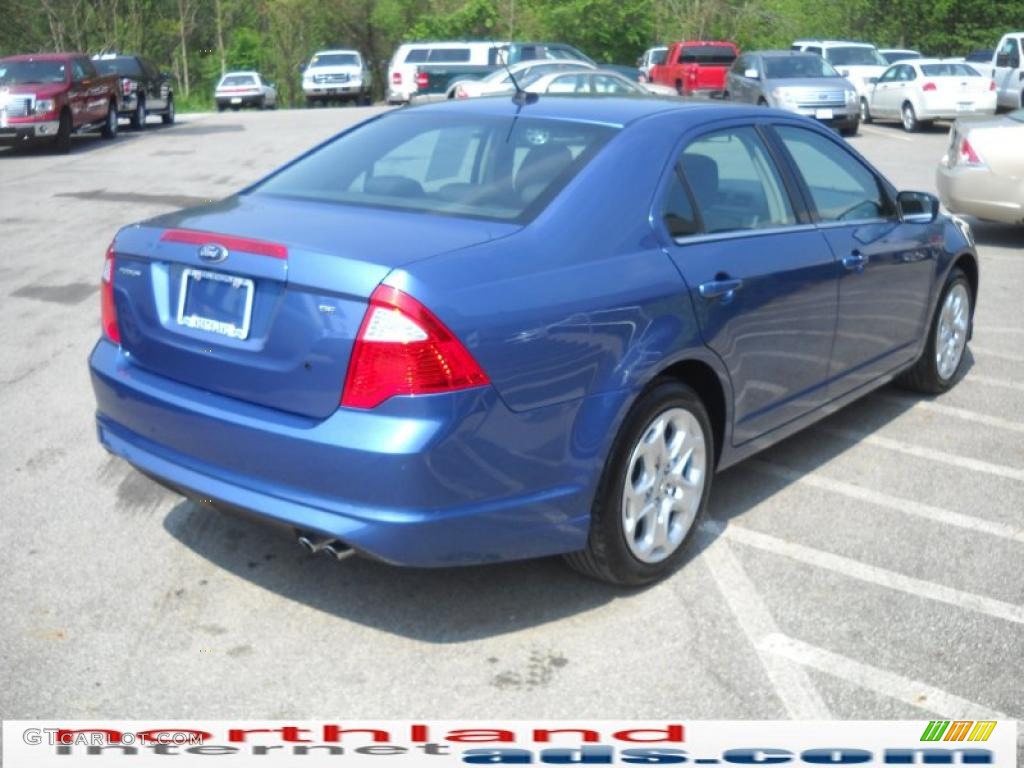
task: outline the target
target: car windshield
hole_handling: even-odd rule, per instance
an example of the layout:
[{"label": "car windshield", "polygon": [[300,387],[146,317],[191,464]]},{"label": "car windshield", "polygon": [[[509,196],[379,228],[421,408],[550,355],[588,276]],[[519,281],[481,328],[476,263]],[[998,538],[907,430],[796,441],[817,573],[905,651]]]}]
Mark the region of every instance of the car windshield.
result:
[{"label": "car windshield", "polygon": [[65,63],[61,61],[0,61],[0,85],[42,84],[63,83],[66,79],[66,70]]},{"label": "car windshield", "polygon": [[942,63],[938,64],[927,64],[921,65],[921,69],[924,75],[928,77],[941,77],[945,76],[954,77],[977,77],[981,76],[979,72],[969,65],[958,63]]},{"label": "car windshield", "polygon": [[253,75],[230,75],[224,77],[220,82],[219,87],[236,86],[256,86],[256,80]]},{"label": "car windshield", "polygon": [[345,133],[250,189],[251,193],[361,206],[521,222],[533,217],[585,165],[616,132],[614,127],[567,121],[465,114],[430,114],[415,110],[374,121]]},{"label": "car windshield", "polygon": [[802,56],[764,57],[765,75],[767,79],[816,78],[828,78],[839,77],[835,69],[820,57],[816,55],[806,55]]},{"label": "car windshield", "polygon": [[887,66],[886,60],[873,48],[865,46],[845,46],[829,48],[826,52],[826,59],[834,66]]},{"label": "car windshield", "polygon": [[131,57],[119,57],[112,59],[102,59],[94,60],[94,64],[97,70],[100,74],[107,75],[111,74],[130,77],[141,77],[141,70],[137,61]]},{"label": "car windshield", "polygon": [[730,65],[737,57],[736,51],[732,47],[724,46],[707,45],[705,46],[684,46],[679,57],[679,63],[696,63],[700,65]]},{"label": "car windshield", "polygon": [[311,60],[310,64],[310,68],[333,66],[360,66],[359,56],[354,53],[336,53],[334,54],[322,54],[314,56]]}]

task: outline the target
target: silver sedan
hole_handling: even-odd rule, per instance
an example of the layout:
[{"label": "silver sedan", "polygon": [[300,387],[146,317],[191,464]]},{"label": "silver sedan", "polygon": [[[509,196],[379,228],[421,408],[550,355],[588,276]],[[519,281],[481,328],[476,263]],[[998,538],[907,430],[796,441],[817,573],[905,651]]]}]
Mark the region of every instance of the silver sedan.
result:
[{"label": "silver sedan", "polygon": [[798,51],[756,51],[739,56],[727,76],[725,97],[732,100],[774,107],[815,118],[837,129],[844,135],[856,135],[860,120],[857,93],[853,86],[819,55]]}]

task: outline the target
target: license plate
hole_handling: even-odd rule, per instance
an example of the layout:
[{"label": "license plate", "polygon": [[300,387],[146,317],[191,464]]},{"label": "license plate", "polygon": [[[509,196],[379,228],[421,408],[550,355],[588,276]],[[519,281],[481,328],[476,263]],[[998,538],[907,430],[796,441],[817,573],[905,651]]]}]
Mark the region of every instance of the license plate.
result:
[{"label": "license plate", "polygon": [[239,97],[232,97],[230,101],[230,103],[235,104],[240,104],[243,100]]},{"label": "license plate", "polygon": [[957,112],[965,112],[973,110],[973,102],[962,102],[957,104]]},{"label": "license plate", "polygon": [[833,119],[833,110],[825,108],[820,108],[815,110],[815,117],[818,119]]},{"label": "license plate", "polygon": [[209,332],[241,340],[246,339],[249,334],[254,292],[254,283],[251,279],[222,273],[190,268],[186,268],[183,272],[178,304],[177,323],[186,327]]}]

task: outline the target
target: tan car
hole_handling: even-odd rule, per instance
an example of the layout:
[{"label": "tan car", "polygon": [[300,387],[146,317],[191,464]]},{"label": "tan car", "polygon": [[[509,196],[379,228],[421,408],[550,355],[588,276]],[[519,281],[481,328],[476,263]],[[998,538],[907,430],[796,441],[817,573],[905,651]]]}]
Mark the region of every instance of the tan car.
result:
[{"label": "tan car", "polygon": [[1005,115],[977,120],[957,120],[951,129],[949,148],[937,167],[936,180],[940,198],[944,206],[953,213],[973,215],[980,219],[1012,224],[1024,224],[1024,108]]}]

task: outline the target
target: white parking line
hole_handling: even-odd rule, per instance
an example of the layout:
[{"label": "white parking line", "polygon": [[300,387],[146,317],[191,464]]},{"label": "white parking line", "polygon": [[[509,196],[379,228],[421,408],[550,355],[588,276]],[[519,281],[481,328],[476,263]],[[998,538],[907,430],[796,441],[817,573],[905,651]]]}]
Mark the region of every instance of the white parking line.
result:
[{"label": "white parking line", "polygon": [[946,716],[955,713],[955,717],[984,720],[1011,720],[1008,715],[918,681],[872,666],[780,634],[775,634],[764,639],[761,644],[763,651],[783,658],[904,703]]},{"label": "white parking line", "polygon": [[792,664],[777,656],[763,652],[760,646],[764,639],[778,632],[778,628],[752,583],[726,541],[713,535],[721,531],[722,525],[709,520],[698,533],[707,545],[701,556],[740,627],[754,648],[777,695],[790,717],[794,719],[831,719],[832,715],[807,674],[799,665]]},{"label": "white parking line", "polygon": [[910,137],[897,133],[866,126],[862,124],[860,130],[864,132],[889,138],[902,140],[908,142],[914,141]]},{"label": "white parking line", "polygon": [[928,400],[922,400],[914,401],[909,398],[896,395],[884,394],[877,394],[873,397],[884,402],[906,406],[911,405],[910,410],[921,410],[1001,429],[1017,432],[1024,433],[1024,422],[1018,422]]},{"label": "white parking line", "polygon": [[861,433],[853,430],[823,427],[812,427],[818,431],[854,442],[877,446],[893,451],[915,456],[961,469],[965,469],[1024,482],[1024,469],[1006,466],[916,445],[878,435]]},{"label": "white parking line", "polygon": [[865,582],[983,614],[1012,623],[1024,624],[1024,607],[912,577],[886,569],[866,564],[853,559],[812,548],[735,525],[730,525],[724,528],[723,534],[727,539]]},{"label": "white parking line", "polygon": [[819,474],[802,473],[777,464],[755,459],[742,465],[758,472],[799,484],[806,485],[896,511],[916,516],[936,522],[990,535],[1024,544],[1024,528],[982,519],[907,499],[900,498],[871,489],[825,477]]},{"label": "white parking line", "polygon": [[971,351],[975,353],[980,354],[985,357],[989,357],[1014,362],[1024,362],[1024,355],[1017,355],[1011,354],[986,347],[980,347],[972,343],[970,346]]}]

